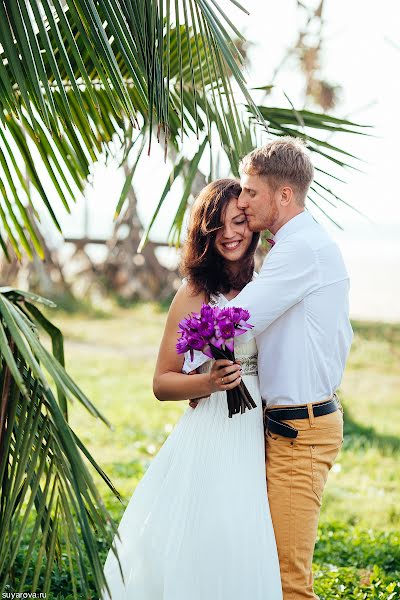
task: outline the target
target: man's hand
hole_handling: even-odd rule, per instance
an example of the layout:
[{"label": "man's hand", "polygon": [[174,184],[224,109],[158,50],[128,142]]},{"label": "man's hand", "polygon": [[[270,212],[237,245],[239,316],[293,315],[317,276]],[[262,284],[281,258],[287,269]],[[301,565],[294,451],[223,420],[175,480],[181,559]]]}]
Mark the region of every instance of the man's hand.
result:
[{"label": "man's hand", "polygon": [[[195,399],[191,399],[189,402],[189,406],[194,409],[198,406],[197,405],[201,398],[197,398]],[[188,373],[190,375],[197,374],[198,372],[198,370],[196,369]]]}]

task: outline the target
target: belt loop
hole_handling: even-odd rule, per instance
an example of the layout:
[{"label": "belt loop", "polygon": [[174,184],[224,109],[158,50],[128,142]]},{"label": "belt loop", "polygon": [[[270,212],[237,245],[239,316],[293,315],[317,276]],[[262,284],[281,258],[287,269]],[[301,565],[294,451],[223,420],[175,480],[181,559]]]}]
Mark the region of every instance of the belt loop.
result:
[{"label": "belt loop", "polygon": [[310,427],[313,428],[315,427],[315,421],[314,423],[315,418],[314,416],[312,404],[310,403],[306,405],[308,406],[307,407],[309,419]]}]

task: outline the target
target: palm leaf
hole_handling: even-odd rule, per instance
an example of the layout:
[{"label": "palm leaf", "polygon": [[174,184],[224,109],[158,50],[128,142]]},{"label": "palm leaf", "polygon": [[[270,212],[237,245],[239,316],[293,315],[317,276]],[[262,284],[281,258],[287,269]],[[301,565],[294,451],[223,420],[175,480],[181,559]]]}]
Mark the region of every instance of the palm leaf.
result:
[{"label": "palm leaf", "polygon": [[[64,396],[83,400],[82,393],[70,380],[59,361],[63,361],[62,338],[57,328],[26,298],[30,295],[6,288],[0,291],[0,490],[0,593],[9,590],[15,562],[21,555],[22,543],[25,547],[20,582],[24,590],[36,591],[40,581],[41,590],[49,593],[54,573],[63,571],[69,574],[75,598],[90,597],[93,584],[99,598],[105,583],[97,542],[99,536],[110,546],[115,532],[115,527],[102,502],[85,460],[115,494],[119,497],[112,483],[68,424],[63,404],[56,401],[52,391],[52,385],[38,369],[38,359],[42,362]],[[53,339],[53,350],[58,356],[50,359],[50,355],[41,345],[37,332],[39,323]],[[93,413],[103,418],[85,401],[85,406]]]},{"label": "palm leaf", "polygon": [[170,229],[169,235],[171,242],[178,245],[180,238],[183,222],[188,200],[191,194],[193,183],[198,170],[199,164],[204,152],[204,150],[208,142],[208,138],[205,138],[202,143],[198,151],[193,158],[185,175],[185,184],[183,193],[173,222]]},{"label": "palm leaf", "polygon": [[181,173],[186,163],[185,159],[183,156],[174,166],[169,176],[157,206],[149,223],[142,237],[137,251],[139,254],[142,250],[148,239],[149,234],[167,195],[170,191],[173,184],[178,177]]},{"label": "palm leaf", "polygon": [[[238,65],[241,60],[228,32],[237,35],[238,29],[216,3],[199,0],[176,0],[172,8],[170,0],[139,1],[134,3],[117,0],[33,0],[29,3],[19,0],[14,2],[0,2],[0,114],[6,130],[2,136],[3,166],[7,164],[7,186],[1,188],[0,193],[5,202],[1,210],[1,241],[8,236],[18,257],[20,244],[28,255],[41,250],[31,219],[24,207],[24,202],[31,202],[31,191],[18,167],[20,160],[12,160],[15,147],[26,167],[31,184],[38,191],[56,226],[58,221],[48,199],[50,190],[45,189],[37,174],[31,151],[33,145],[66,210],[84,188],[89,172],[89,166],[107,147],[116,132],[124,139],[123,131],[130,123],[138,127],[157,125],[157,138],[163,129],[166,141],[172,136],[174,140],[193,130],[198,134],[203,129],[209,133],[211,122],[199,103],[208,108],[207,97],[218,97],[218,110],[225,109],[223,115],[215,121],[218,129],[228,129],[233,141],[238,138],[239,121],[235,105],[231,102],[230,77],[236,80],[244,98],[256,118],[262,118],[249,93]],[[8,199],[11,192],[17,204],[19,218],[10,216],[16,210]],[[227,123],[227,107],[233,110]],[[88,155],[82,152],[82,139]],[[21,187],[26,200],[20,200]],[[71,188],[70,178],[78,189]]]}]

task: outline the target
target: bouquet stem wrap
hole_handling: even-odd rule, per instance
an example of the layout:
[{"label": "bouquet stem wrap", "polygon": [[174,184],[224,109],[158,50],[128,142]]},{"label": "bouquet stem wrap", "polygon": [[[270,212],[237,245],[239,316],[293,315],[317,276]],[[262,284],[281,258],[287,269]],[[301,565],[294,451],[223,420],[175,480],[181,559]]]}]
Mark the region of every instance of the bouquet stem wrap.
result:
[{"label": "bouquet stem wrap", "polygon": [[[230,419],[235,414],[244,413],[246,409],[251,409],[256,407],[256,405],[243,381],[241,381],[239,386],[227,391],[228,415]],[[230,351],[227,347],[223,350],[210,344],[211,351],[214,359],[227,359],[236,362],[234,351]]]}]

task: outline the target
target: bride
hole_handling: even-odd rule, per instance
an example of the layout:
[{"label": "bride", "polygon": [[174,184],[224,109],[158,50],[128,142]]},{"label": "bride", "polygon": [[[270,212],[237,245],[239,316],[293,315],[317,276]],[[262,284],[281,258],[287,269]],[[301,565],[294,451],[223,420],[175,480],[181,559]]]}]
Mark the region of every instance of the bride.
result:
[{"label": "bride", "polygon": [[[171,304],[154,374],[154,393],[159,400],[195,400],[187,409],[151,464],[135,491],[123,516],[114,542],[122,566],[123,580],[114,552],[110,549],[104,569],[110,593],[104,590],[104,598],[118,600],[282,600],[278,557],[268,503],[265,473],[262,407],[257,374],[257,350],[254,340],[248,343],[235,342],[235,354],[240,364],[232,364],[225,360],[210,361],[202,353],[195,353],[193,361],[176,353],[178,322],[192,311],[198,312],[202,304],[207,302],[221,307],[236,296],[253,277],[255,251],[259,234],[250,232],[243,212],[236,206],[241,189],[237,180],[223,179],[212,183],[203,189],[193,206],[181,268],[185,279]],[[225,391],[237,386],[242,378],[258,407],[229,418]]]}]

